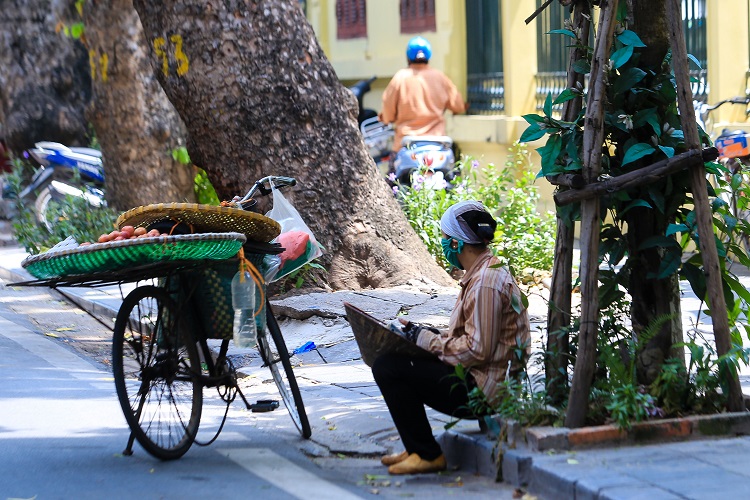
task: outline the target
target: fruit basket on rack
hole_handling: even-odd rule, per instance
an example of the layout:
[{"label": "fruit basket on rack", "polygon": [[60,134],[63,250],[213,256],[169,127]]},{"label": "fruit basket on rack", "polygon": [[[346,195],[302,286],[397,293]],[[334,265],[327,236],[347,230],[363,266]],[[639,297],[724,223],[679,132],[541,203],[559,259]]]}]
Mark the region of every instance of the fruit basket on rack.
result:
[{"label": "fruit basket on rack", "polygon": [[80,275],[126,269],[159,262],[193,260],[225,260],[236,255],[246,240],[245,234],[233,232],[224,233],[204,233],[140,238],[78,246],[73,248],[55,249],[28,257],[22,262],[22,266],[31,274],[37,278],[42,279],[73,275]]}]

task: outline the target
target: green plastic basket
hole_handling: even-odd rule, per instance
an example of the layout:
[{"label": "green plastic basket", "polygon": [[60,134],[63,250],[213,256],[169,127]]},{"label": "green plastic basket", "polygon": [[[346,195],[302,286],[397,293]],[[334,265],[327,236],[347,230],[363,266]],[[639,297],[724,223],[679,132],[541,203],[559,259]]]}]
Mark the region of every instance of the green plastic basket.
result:
[{"label": "green plastic basket", "polygon": [[235,256],[246,240],[245,234],[229,232],[230,233],[208,233],[140,238],[94,244],[63,250],[53,250],[26,258],[21,266],[38,279],[44,279],[64,276],[86,274],[108,271],[125,270],[132,267],[164,261],[187,260],[201,260],[205,259],[222,260]]}]

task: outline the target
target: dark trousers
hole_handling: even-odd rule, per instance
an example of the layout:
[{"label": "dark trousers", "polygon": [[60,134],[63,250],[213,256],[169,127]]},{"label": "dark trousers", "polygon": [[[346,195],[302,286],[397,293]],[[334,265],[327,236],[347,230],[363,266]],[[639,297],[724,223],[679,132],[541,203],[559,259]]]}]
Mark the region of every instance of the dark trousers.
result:
[{"label": "dark trousers", "polygon": [[435,439],[425,409],[425,405],[445,414],[460,418],[475,418],[467,408],[468,393],[475,385],[472,376],[467,376],[468,387],[455,376],[455,368],[437,359],[418,359],[392,354],[385,354],[374,361],[372,368],[372,372],[384,398],[405,448],[409,454],[416,453],[425,460],[433,460],[442,454],[441,448]]}]

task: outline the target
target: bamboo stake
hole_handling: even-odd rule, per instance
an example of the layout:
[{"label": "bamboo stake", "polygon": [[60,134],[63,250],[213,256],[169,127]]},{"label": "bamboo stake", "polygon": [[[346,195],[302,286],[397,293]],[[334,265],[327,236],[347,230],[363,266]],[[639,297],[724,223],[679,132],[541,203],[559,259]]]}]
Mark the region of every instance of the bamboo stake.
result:
[{"label": "bamboo stake", "polygon": [[578,190],[570,190],[561,192],[554,195],[554,199],[557,205],[564,205],[601,195],[653,183],[665,177],[690,167],[703,165],[705,161],[715,160],[718,156],[718,151],[714,148],[708,148],[704,150],[695,149],[619,176],[612,177],[604,181],[589,184]]},{"label": "bamboo stake", "polygon": [[[555,248],[547,326],[547,351],[555,353],[555,358],[548,355],[545,364],[546,388],[552,403],[563,403],[568,387],[567,378],[569,343],[569,335],[560,331],[569,326],[571,318],[572,266],[575,231],[575,222],[571,220],[563,220],[558,210],[556,221],[557,225]],[[588,1],[578,0],[574,7],[573,26],[580,29],[580,38],[585,41],[589,39],[590,21],[584,9],[588,8]],[[579,84],[583,87],[584,75],[576,72],[572,69],[575,62],[584,55],[583,50],[575,48],[570,50],[567,78],[567,85],[569,89]],[[564,121],[573,121],[582,109],[583,98],[579,96],[564,103],[562,117]],[[556,180],[570,183],[570,187],[579,186],[586,183],[582,175],[575,174],[562,174],[548,179],[552,184]]]},{"label": "bamboo stake", "polygon": [[[565,426],[575,429],[584,425],[588,408],[589,392],[595,366],[595,354],[598,329],[598,255],[600,228],[600,219],[599,198],[592,198],[582,202],[581,233],[581,246],[582,308],[578,350],[565,420]],[[601,0],[600,5],[600,18],[591,70],[591,77],[584,128],[583,149],[584,176],[588,183],[593,183],[600,174],[604,127],[603,129],[604,98],[606,85],[606,72],[616,19],[618,0]]]},{"label": "bamboo stake", "polygon": [[[698,226],[699,240],[703,262],[703,271],[706,278],[708,301],[710,308],[717,353],[720,356],[727,354],[732,347],[719,263],[711,219],[711,213],[706,188],[706,172],[702,163],[690,169],[693,197]],[[688,62],[679,0],[666,0],[670,42],[672,49],[672,60],[678,93],[678,103],[686,145],[691,149],[700,149],[700,142],[692,99],[692,92],[690,86]],[[728,407],[730,411],[744,411],[742,391],[734,365],[726,363],[729,384]]]}]

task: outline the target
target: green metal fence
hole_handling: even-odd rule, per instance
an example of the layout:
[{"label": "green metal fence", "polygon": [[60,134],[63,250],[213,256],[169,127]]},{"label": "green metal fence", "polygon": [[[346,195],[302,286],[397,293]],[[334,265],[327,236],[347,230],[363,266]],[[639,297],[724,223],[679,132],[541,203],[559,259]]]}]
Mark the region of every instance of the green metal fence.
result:
[{"label": "green metal fence", "polygon": [[470,106],[468,114],[502,114],[505,108],[504,94],[501,19],[501,0],[466,0],[467,56],[467,96]]}]

